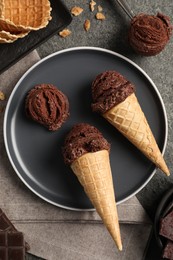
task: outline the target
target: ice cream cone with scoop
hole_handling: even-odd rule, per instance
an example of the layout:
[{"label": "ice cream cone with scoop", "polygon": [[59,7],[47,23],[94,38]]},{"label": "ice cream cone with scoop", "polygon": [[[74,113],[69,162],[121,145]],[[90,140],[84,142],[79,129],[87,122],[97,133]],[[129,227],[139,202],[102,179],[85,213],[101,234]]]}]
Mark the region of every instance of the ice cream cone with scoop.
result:
[{"label": "ice cream cone with scoop", "polygon": [[100,216],[120,251],[122,250],[122,246],[119,223],[114,191],[112,176],[109,157],[110,145],[100,132],[93,126],[83,123],[74,126],[65,139],[65,143],[63,149],[63,154],[65,163],[70,165],[74,173],[83,187],[87,195]]},{"label": "ice cream cone with scoop", "polygon": [[115,71],[107,71],[98,75],[92,84],[92,94],[93,100],[92,107],[93,111],[100,113],[102,116],[118,130],[132,143],[147,157],[160,169],[167,175],[170,175],[169,170],[160,151],[146,118],[135,95],[135,90],[134,85],[122,76],[122,75]]}]

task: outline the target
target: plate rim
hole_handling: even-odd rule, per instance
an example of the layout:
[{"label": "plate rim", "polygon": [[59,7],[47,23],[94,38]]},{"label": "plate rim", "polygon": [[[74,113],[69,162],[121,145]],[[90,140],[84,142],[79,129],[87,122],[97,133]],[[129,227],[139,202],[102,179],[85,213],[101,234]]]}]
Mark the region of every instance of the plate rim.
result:
[{"label": "plate rim", "polygon": [[[167,143],[168,135],[168,122],[166,110],[162,97],[158,89],[153,81],[145,71],[138,65],[133,61],[123,55],[111,50],[105,48],[89,46],[80,46],[76,47],[72,47],[57,51],[48,55],[45,57],[41,59],[29,68],[20,78],[15,85],[9,97],[6,107],[4,115],[3,126],[3,134],[5,147],[8,157],[9,160],[14,170],[17,175],[21,180],[32,192],[45,201],[55,206],[66,209],[74,211],[95,211],[95,208],[84,209],[72,207],[65,206],[61,204],[54,202],[49,199],[46,198],[33,189],[24,179],[20,174],[20,173],[15,165],[12,158],[8,147],[7,136],[7,132],[6,128],[7,124],[8,113],[10,106],[12,100],[14,95],[20,84],[27,75],[38,66],[48,60],[55,56],[61,55],[61,54],[74,51],[86,50],[97,51],[110,54],[120,58],[124,60],[132,65],[139,71],[144,75],[151,84],[155,91],[158,97],[162,107],[164,118],[165,135],[163,147],[162,152],[161,150],[162,155],[164,155]],[[126,201],[135,195],[145,187],[149,182],[152,178],[156,172],[157,168],[155,167],[151,174],[143,184],[131,194],[129,195],[125,198],[115,203],[118,205]]]}]

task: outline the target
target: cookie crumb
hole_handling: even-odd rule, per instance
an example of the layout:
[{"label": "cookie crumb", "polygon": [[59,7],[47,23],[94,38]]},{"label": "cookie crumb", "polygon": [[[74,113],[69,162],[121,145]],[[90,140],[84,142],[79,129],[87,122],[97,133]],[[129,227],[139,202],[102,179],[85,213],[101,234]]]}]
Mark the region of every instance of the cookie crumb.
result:
[{"label": "cookie crumb", "polygon": [[84,23],[84,28],[87,32],[90,28],[90,24],[91,26],[90,20],[86,19]]},{"label": "cookie crumb", "polygon": [[0,92],[0,99],[1,101],[5,100],[5,95],[1,90]]},{"label": "cookie crumb", "polygon": [[91,0],[89,6],[90,4],[90,10],[93,12],[95,8],[96,2],[92,0]]},{"label": "cookie crumb", "polygon": [[71,10],[71,15],[72,13],[75,17],[76,16],[80,15],[83,11],[83,9],[82,8],[78,6],[74,6]]},{"label": "cookie crumb", "polygon": [[98,12],[102,12],[103,10],[103,9],[99,4],[98,6]]},{"label": "cookie crumb", "polygon": [[61,31],[60,30],[59,35],[63,38],[65,38],[71,34],[71,31],[69,29],[65,29]]},{"label": "cookie crumb", "polygon": [[96,19],[99,20],[105,20],[106,18],[104,14],[99,12],[96,14]]}]

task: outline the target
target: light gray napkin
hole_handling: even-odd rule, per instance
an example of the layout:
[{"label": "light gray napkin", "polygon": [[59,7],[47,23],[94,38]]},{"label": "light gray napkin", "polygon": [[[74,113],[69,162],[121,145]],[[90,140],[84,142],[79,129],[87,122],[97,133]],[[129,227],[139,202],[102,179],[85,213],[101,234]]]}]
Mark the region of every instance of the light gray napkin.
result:
[{"label": "light gray napkin", "polygon": [[143,208],[135,196],[118,206],[118,212],[121,225],[121,230],[123,245],[123,252],[119,253],[113,241],[102,223],[101,219],[95,211],[89,212],[78,212],[62,209],[52,205],[44,201],[31,192],[22,182],[17,176],[14,171],[8,160],[3,141],[3,116],[2,107],[5,107],[11,92],[19,78],[23,75],[23,73],[40,59],[37,52],[33,51],[28,55],[2,74],[0,76],[0,91],[3,91],[6,96],[6,101],[0,101],[0,188],[0,206],[18,229],[25,233],[26,240],[31,246],[31,253],[35,254],[47,259],[54,260],[65,260],[76,259],[84,260],[86,259],[91,260],[100,259],[104,260],[119,259],[126,259],[141,260],[151,228],[151,224],[149,219]]}]

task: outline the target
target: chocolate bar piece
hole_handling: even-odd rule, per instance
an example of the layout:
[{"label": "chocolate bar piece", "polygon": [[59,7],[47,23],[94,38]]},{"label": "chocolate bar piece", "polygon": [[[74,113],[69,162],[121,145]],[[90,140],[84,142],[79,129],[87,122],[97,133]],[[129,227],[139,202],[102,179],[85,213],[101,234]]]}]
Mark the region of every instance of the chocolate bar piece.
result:
[{"label": "chocolate bar piece", "polygon": [[0,231],[17,231],[13,224],[12,224],[3,211],[0,209]]},{"label": "chocolate bar piece", "polygon": [[[0,234],[3,231],[13,232],[17,231],[17,230],[8,218],[4,212],[0,209]],[[25,244],[26,251],[28,251],[30,248],[29,244],[26,241]],[[1,260],[1,257],[0,259]]]},{"label": "chocolate bar piece", "polygon": [[167,215],[165,216],[167,217],[162,218],[160,222],[160,227],[159,234],[173,241],[173,210]]},{"label": "chocolate bar piece", "polygon": [[164,248],[163,254],[163,258],[164,258],[168,259],[173,260],[173,242],[169,240],[168,239],[166,246]]},{"label": "chocolate bar piece", "polygon": [[0,259],[3,260],[24,260],[25,258],[25,243],[24,239],[23,234],[22,232],[15,231],[11,232],[5,231],[1,231],[0,234]]}]

